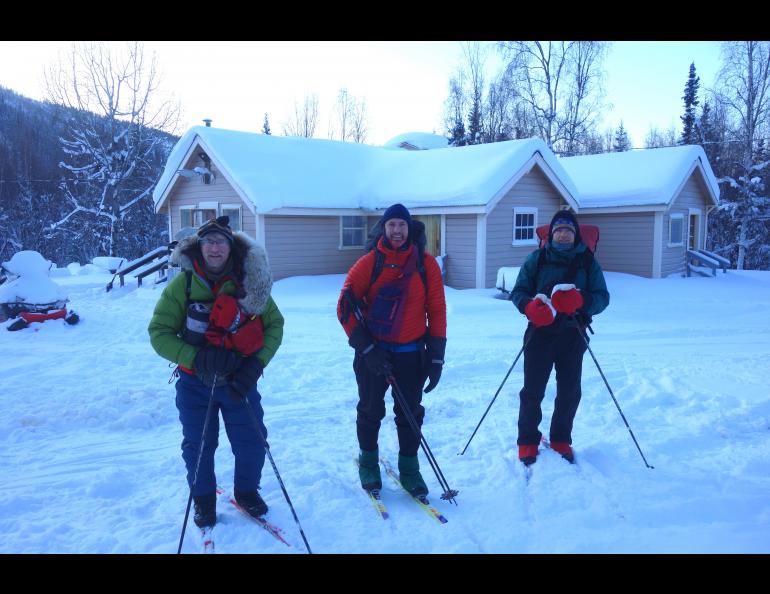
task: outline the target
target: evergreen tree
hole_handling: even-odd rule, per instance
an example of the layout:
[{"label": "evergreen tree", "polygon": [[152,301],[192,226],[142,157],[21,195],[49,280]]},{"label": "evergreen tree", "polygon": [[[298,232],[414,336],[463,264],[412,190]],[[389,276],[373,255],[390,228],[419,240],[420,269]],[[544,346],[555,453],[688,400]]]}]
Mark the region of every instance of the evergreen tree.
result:
[{"label": "evergreen tree", "polygon": [[679,117],[683,124],[683,129],[679,144],[682,145],[697,144],[696,121],[695,109],[699,102],[698,97],[699,79],[696,75],[695,64],[691,62],[688,79],[685,86],[683,98],[684,104],[684,115]]},{"label": "evergreen tree", "polygon": [[471,108],[468,115],[468,127],[466,144],[471,145],[480,144],[483,142],[482,137],[482,124],[481,103],[481,99],[480,95],[475,95],[472,101]]},{"label": "evergreen tree", "polygon": [[270,135],[272,134],[271,131],[268,118],[268,115],[269,114],[265,113],[262,131],[263,134]]},{"label": "evergreen tree", "polygon": [[627,132],[624,127],[623,121],[621,119],[620,125],[615,135],[614,140],[612,147],[613,152],[622,152],[630,150],[632,146],[629,138]]}]

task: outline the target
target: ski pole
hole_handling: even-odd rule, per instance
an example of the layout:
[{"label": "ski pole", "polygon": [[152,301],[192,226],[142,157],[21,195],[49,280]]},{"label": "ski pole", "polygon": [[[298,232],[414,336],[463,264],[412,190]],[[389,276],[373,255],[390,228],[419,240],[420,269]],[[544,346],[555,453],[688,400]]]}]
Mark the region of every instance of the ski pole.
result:
[{"label": "ski pole", "polygon": [[180,554],[184,538],[193,496],[194,489],[197,483],[199,468],[201,463],[205,439],[212,410],[214,401],[214,392],[217,381],[218,372],[215,372],[210,396],[203,428],[192,484],[189,495],[183,524],[177,554]]},{"label": "ski pole", "polygon": [[284,496],[289,506],[294,519],[297,525],[305,545],[309,554],[312,554],[312,552],[298,518],[274,460],[264,435],[259,425],[258,419],[253,409],[247,396],[244,396],[244,402],[249,412],[255,427],[256,432],[259,436],[281,488]]},{"label": "ski pole", "polygon": [[516,363],[525,349],[534,334],[534,330],[527,339],[517,355],[491,401],[472,434],[465,446],[465,448],[457,455],[464,455],[469,445],[479,428],[495,401],[511,373]]},{"label": "ski pole", "polygon": [[629,433],[647,468],[654,469],[647,461],[625,417],[613,392],[593,352],[590,347],[588,339],[584,332],[584,326],[572,315],[571,317],[576,323],[580,334],[583,339],[592,358],[612,398]]},{"label": "ski pole", "polygon": [[426,457],[444,492],[440,497],[457,505],[454,499],[457,495],[458,491],[450,488],[436,460],[411,411],[408,406],[405,398],[393,375],[390,374],[386,376],[386,381],[391,385],[393,393],[407,420],[416,437],[418,437],[421,446]]}]

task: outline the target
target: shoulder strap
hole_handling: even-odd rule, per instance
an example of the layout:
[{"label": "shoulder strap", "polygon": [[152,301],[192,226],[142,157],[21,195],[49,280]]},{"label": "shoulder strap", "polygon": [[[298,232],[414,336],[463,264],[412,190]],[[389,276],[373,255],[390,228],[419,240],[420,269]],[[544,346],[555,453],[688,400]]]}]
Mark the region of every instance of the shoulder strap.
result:
[{"label": "shoulder strap", "polygon": [[375,256],[375,260],[372,271],[369,284],[365,292],[368,292],[368,289],[374,284],[376,280],[379,276],[382,270],[384,261],[385,254],[374,247]]}]

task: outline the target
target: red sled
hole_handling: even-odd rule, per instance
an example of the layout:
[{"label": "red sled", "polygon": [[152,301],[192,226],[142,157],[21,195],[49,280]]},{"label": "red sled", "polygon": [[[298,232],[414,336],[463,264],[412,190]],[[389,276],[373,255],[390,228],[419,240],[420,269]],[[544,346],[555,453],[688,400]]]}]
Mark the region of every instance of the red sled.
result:
[{"label": "red sled", "polygon": [[[592,253],[596,253],[596,248],[598,243],[600,234],[598,225],[584,224],[579,224],[581,240],[588,248]],[[536,231],[539,241],[539,247],[544,248],[548,240],[550,226],[548,223],[537,227]]]},{"label": "red sled", "polygon": [[62,309],[45,313],[28,312],[26,311],[20,312],[19,315],[28,324],[34,322],[43,322],[47,320],[58,319],[62,319],[66,317],[67,312],[66,308],[62,308]]}]

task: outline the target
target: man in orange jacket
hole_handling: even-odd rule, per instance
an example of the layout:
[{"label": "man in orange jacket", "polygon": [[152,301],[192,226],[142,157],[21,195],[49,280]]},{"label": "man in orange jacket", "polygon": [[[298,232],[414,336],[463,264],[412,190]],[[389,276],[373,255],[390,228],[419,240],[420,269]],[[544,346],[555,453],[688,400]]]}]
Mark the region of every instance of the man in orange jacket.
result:
[{"label": "man in orange jacket", "polygon": [[[359,471],[362,487],[367,490],[379,490],[382,486],[379,468],[378,435],[381,422],[385,415],[385,396],[391,376],[395,380],[420,428],[426,411],[421,404],[423,387],[429,378],[425,393],[435,388],[441,376],[446,342],[446,308],[443,282],[440,269],[434,257],[424,252],[426,240],[424,224],[413,220],[404,205],[396,204],[388,208],[370,233],[367,245],[368,253],[359,259],[349,271],[338,303],[338,316],[355,352],[353,366],[358,386],[357,433],[360,448]],[[417,455],[420,439],[411,428],[397,401],[393,404],[399,442],[399,470],[401,483],[412,495],[426,495],[429,491],[420,473]],[[367,326],[360,325],[351,311],[350,300],[359,304]]]}]

